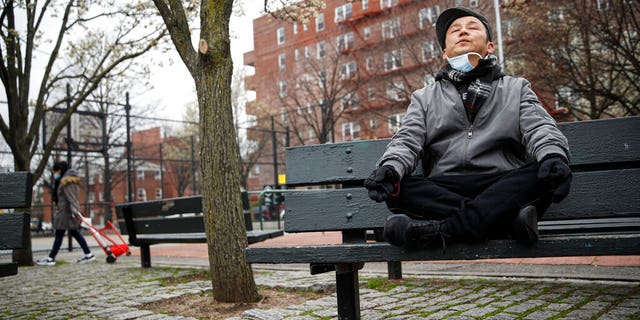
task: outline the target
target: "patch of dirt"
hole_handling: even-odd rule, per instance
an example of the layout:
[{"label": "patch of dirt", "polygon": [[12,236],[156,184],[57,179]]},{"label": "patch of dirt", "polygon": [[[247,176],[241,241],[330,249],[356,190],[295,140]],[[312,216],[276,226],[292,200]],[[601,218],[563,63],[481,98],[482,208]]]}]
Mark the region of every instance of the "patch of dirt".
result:
[{"label": "patch of dirt", "polygon": [[240,316],[245,310],[256,309],[269,309],[280,308],[292,305],[301,304],[308,300],[314,299],[318,299],[327,295],[327,293],[299,292],[268,288],[262,288],[258,290],[262,298],[261,301],[254,303],[224,303],[218,302],[213,299],[211,291],[207,291],[201,294],[187,294],[177,297],[149,303],[143,304],[139,308],[159,313],[189,317],[194,317],[200,319],[223,319]]}]

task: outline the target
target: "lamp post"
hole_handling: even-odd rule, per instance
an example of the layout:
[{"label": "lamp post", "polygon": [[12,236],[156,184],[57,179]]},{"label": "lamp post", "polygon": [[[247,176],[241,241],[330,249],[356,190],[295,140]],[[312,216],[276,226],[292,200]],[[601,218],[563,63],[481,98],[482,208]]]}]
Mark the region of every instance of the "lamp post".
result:
[{"label": "lamp post", "polygon": [[503,71],[507,71],[506,70],[503,51],[502,32],[501,18],[500,13],[500,5],[499,0],[494,0],[494,7],[496,19],[497,41],[498,46],[499,62]]}]

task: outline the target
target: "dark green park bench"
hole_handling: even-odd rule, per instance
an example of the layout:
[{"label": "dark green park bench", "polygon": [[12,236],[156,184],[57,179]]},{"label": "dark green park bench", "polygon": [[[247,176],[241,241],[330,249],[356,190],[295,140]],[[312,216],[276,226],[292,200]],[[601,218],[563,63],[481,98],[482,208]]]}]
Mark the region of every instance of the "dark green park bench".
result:
[{"label": "dark green park bench", "polygon": [[[4,210],[11,209],[27,208],[31,207],[33,177],[31,173],[25,172],[15,172],[11,173],[0,173],[0,208]],[[28,234],[30,230],[29,226],[30,214],[23,212],[12,212],[8,213],[3,211],[0,215],[0,250],[4,250],[23,249],[27,247]],[[0,277],[16,275],[18,271],[18,267],[16,263],[0,263]]]},{"label": "dark green park bench", "polygon": [[[202,196],[192,196],[151,201],[116,204],[116,209],[120,231],[129,236],[129,245],[140,246],[141,263],[143,268],[151,267],[150,245],[165,243],[207,243],[202,210]],[[245,228],[247,232],[247,239],[249,244],[284,235],[282,230],[253,230],[251,222],[245,213]],[[246,214],[249,205],[247,192],[243,192],[243,205]]]},{"label": "dark green park bench", "polygon": [[390,278],[401,278],[401,261],[462,260],[504,258],[581,256],[620,255],[640,255],[640,117],[625,118],[565,123],[558,125],[569,139],[574,176],[571,193],[562,203],[553,205],[538,224],[541,234],[539,242],[532,246],[522,245],[512,240],[492,240],[473,244],[457,243],[447,244],[446,252],[439,246],[410,251],[379,241],[368,241],[368,234],[379,234],[389,213],[384,204],[378,204],[368,198],[366,189],[362,187],[363,180],[370,174],[389,140],[361,141],[287,148],[286,153],[287,187],[341,185],[341,188],[287,193],[285,232],[342,231],[342,243],[329,245],[266,247],[248,247],[245,252],[249,263],[309,263],[312,274],[336,270],[337,306],[340,319],[360,319],[358,270],[367,262],[388,262]]}]

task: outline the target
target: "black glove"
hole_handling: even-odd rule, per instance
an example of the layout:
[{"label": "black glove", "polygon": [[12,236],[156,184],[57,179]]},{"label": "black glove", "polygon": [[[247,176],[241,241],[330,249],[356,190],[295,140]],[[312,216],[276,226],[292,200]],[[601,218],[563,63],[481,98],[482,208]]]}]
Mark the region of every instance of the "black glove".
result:
[{"label": "black glove", "polygon": [[364,181],[364,185],[368,190],[369,197],[377,202],[382,202],[387,200],[393,195],[394,191],[399,189],[399,174],[390,166],[381,166],[373,171],[369,177]]},{"label": "black glove", "polygon": [[552,201],[557,203],[563,200],[568,195],[572,178],[572,174],[565,158],[560,156],[550,156],[542,160],[539,165],[538,174],[538,178],[548,183],[551,187],[555,189],[553,193]]}]

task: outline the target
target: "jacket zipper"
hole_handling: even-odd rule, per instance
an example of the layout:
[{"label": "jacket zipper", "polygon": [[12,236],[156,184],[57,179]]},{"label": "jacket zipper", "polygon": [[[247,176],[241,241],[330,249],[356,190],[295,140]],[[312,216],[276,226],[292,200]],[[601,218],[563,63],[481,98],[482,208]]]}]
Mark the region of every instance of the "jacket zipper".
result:
[{"label": "jacket zipper", "polygon": [[472,122],[469,126],[467,133],[467,137],[463,154],[463,160],[462,165],[463,169],[466,169],[468,161],[467,157],[469,145],[473,135],[473,126]]}]

